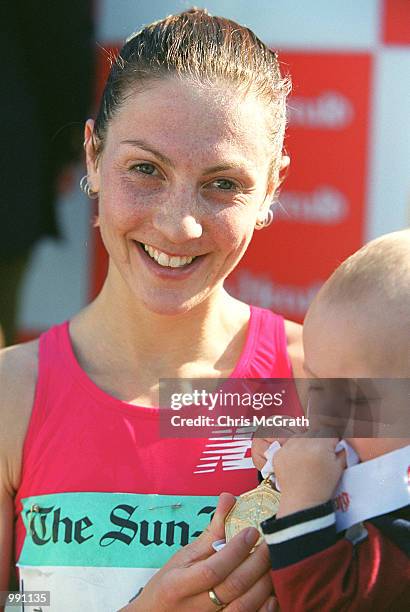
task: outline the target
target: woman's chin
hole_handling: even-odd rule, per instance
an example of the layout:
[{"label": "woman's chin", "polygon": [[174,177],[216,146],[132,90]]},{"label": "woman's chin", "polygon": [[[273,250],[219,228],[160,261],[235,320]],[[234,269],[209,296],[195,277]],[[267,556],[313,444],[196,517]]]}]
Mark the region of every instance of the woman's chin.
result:
[{"label": "woman's chin", "polygon": [[157,299],[142,299],[142,305],[147,311],[153,314],[165,316],[174,316],[183,315],[191,311],[203,302],[204,296],[192,296],[184,299],[183,296],[165,296],[163,295]]}]

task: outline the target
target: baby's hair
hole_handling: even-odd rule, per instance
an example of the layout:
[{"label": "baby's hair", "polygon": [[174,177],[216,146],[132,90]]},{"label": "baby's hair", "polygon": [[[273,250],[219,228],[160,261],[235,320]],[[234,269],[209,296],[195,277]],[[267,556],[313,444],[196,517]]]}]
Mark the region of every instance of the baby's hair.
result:
[{"label": "baby's hair", "polygon": [[328,321],[342,326],[344,333],[352,335],[351,341],[357,340],[354,351],[360,350],[360,358],[378,372],[387,372],[394,377],[410,377],[410,228],[382,236],[368,243],[341,264],[322,287],[312,302],[305,319],[305,330],[309,330],[309,322],[313,321],[325,327]]},{"label": "baby's hair", "polygon": [[407,312],[410,322],[410,228],[382,236],[368,243],[341,264],[326,283],[320,293],[322,298],[326,299],[328,303],[359,302],[371,295],[380,299],[380,307],[393,307]]}]

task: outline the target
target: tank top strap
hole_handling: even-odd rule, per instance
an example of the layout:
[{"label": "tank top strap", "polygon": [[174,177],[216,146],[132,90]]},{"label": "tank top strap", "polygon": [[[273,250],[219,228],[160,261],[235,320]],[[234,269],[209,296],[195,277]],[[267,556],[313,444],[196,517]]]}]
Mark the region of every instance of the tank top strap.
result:
[{"label": "tank top strap", "polygon": [[28,459],[33,441],[44,424],[46,420],[49,410],[52,410],[54,404],[49,402],[50,392],[50,386],[57,386],[61,390],[61,385],[65,386],[67,379],[65,375],[66,369],[61,367],[63,358],[62,345],[65,339],[68,322],[53,326],[39,337],[38,369],[36,387],[32,409],[24,444],[23,453],[23,465],[28,465]]},{"label": "tank top strap", "polygon": [[248,355],[247,363],[243,370],[242,376],[252,378],[288,378],[292,377],[292,371],[290,359],[287,350],[287,342],[285,328],[285,324],[283,316],[277,314],[267,309],[251,306],[251,326],[249,332],[252,336],[249,346],[252,347]]}]

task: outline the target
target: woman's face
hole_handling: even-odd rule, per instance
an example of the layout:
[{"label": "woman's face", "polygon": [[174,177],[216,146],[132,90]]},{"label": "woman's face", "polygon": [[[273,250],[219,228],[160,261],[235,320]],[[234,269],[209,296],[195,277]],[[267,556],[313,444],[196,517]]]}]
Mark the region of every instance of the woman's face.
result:
[{"label": "woman's face", "polygon": [[233,89],[217,87],[205,89],[174,77],[150,83],[140,92],[131,92],[110,122],[103,150],[97,164],[94,159],[91,141],[92,122],[88,122],[86,130],[88,174],[91,188],[99,192],[99,223],[103,240],[110,257],[110,281],[117,290],[125,290],[152,312],[167,314],[182,313],[207,299],[223,282],[242,257],[250,241],[257,218],[263,218],[276,187],[267,180],[272,155],[263,105],[250,94],[240,97]]}]

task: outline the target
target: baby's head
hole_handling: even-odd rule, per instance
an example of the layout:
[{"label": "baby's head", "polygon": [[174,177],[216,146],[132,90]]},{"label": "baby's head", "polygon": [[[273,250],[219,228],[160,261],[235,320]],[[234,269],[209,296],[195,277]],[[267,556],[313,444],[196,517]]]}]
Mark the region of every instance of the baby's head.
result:
[{"label": "baby's head", "polygon": [[[408,390],[399,381],[390,383],[384,381],[379,388],[376,379],[410,379],[410,230],[404,230],[386,235],[371,242],[347,259],[332,275],[319,292],[308,310],[304,325],[305,370],[310,378],[330,379],[335,378],[352,379],[365,378],[373,380],[371,393],[378,399],[378,407],[390,406],[390,418],[395,405],[399,413],[409,406]],[[387,438],[389,429],[386,425],[385,430],[386,438],[355,438],[352,442],[363,461],[409,443],[410,439]],[[381,413],[380,421],[387,422]],[[410,435],[404,429],[402,435]],[[380,393],[385,397],[381,402]]]}]

